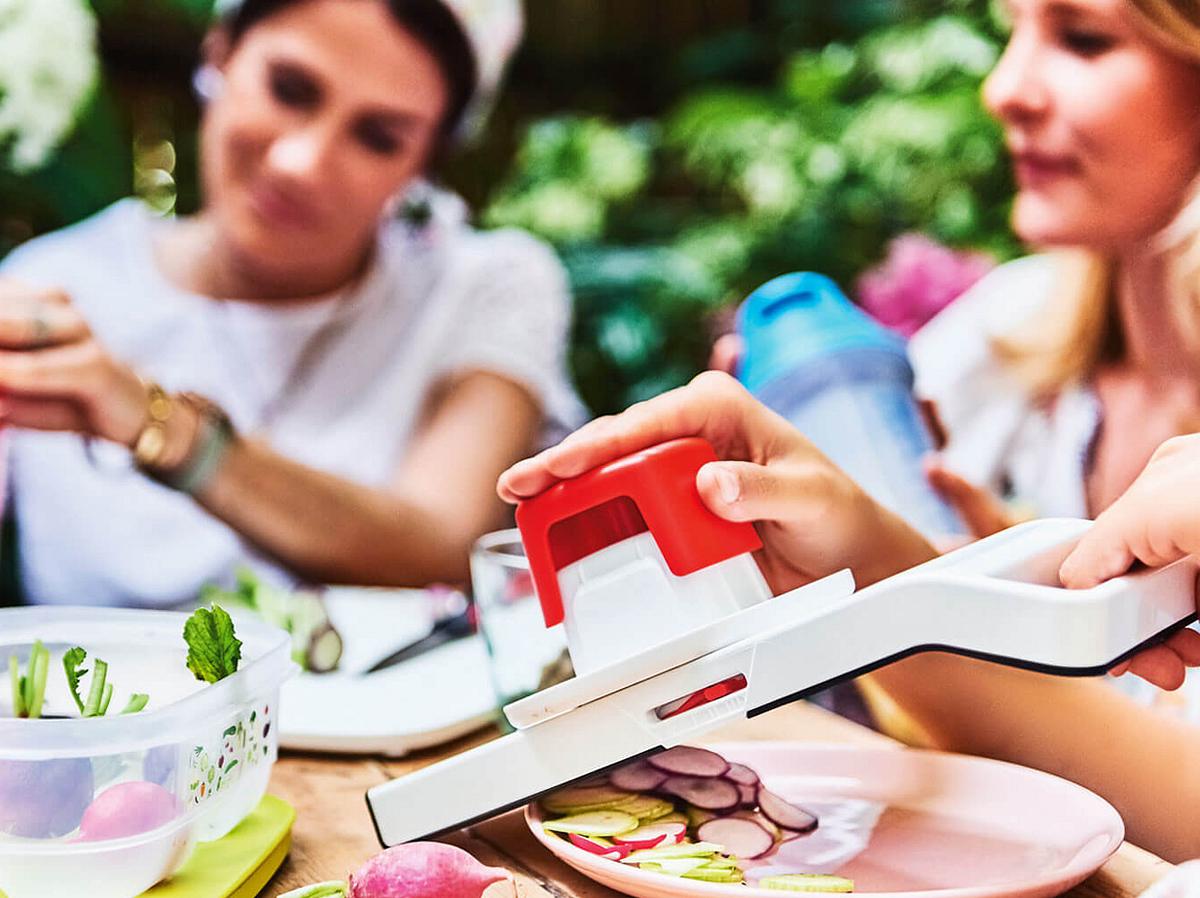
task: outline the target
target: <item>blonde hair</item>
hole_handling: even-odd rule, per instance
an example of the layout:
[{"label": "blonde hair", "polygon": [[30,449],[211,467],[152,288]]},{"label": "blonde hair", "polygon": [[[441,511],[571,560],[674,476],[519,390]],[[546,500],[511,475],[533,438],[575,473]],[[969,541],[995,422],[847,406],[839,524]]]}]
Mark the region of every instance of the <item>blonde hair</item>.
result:
[{"label": "blonde hair", "polygon": [[[1115,266],[1112,260],[1097,252],[1074,250],[1060,252],[1055,297],[1045,313],[1032,323],[1029,331],[996,341],[996,351],[1040,399],[1051,398],[1070,384],[1086,381],[1102,363],[1120,360],[1126,348],[1114,290]],[[1169,282],[1176,321],[1194,338],[1200,338],[1200,179],[1198,175],[1177,217],[1155,239],[1155,246],[1169,259]],[[1200,64],[1200,0],[1126,0],[1146,33],[1162,46]]]}]

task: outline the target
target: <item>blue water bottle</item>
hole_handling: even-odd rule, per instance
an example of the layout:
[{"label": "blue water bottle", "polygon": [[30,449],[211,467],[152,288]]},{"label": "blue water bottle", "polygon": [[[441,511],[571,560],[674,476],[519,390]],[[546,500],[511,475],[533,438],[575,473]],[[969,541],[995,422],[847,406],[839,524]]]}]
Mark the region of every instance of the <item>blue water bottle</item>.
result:
[{"label": "blue water bottle", "polygon": [[749,295],[738,311],[738,329],[745,343],[738,374],[740,381],[765,404],[788,419],[826,455],[853,477],[870,495],[931,539],[966,533],[961,520],[929,484],[922,469],[922,457],[934,447],[912,392],[914,378],[903,339],[882,327],[849,300],[833,281],[815,273],[793,273],[773,279]]}]

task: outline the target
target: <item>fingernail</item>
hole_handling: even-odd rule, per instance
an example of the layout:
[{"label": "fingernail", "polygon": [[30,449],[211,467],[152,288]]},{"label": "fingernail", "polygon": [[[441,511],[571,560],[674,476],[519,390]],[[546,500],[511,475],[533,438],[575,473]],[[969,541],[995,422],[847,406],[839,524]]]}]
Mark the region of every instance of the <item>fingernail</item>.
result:
[{"label": "fingernail", "polygon": [[717,485],[718,491],[723,501],[727,504],[732,504],[737,502],[741,494],[739,479],[726,469],[719,467],[712,467],[712,474]]}]

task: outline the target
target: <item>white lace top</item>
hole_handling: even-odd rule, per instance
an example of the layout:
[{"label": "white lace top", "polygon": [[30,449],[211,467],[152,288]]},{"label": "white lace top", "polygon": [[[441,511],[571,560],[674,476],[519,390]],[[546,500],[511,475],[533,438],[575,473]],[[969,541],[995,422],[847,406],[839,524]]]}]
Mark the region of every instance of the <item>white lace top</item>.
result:
[{"label": "white lace top", "polygon": [[[562,267],[550,250],[521,231],[479,232],[468,227],[456,199],[439,194],[430,223],[420,228],[393,222],[381,231],[376,263],[360,284],[341,296],[297,304],[218,302],[179,290],[159,272],[152,254],[153,230],[163,225],[136,201],[122,201],[79,225],[30,242],[5,259],[3,275],[67,290],[107,350],[172,390],[194,390],[221,403],[241,431],[263,431],[275,449],[299,462],[364,484],[382,487],[393,477],[414,433],[423,404],[438,380],[467,369],[496,372],[521,384],[541,403],[549,423],[573,427],[583,414],[565,374],[564,354],[570,316],[568,288]],[[160,606],[189,601],[206,582],[229,580],[234,568],[255,553],[236,533],[183,496],[139,476],[124,449],[97,442],[89,454],[82,438],[69,434],[13,431],[9,436],[10,493],[18,526],[20,574],[31,602]]]}]

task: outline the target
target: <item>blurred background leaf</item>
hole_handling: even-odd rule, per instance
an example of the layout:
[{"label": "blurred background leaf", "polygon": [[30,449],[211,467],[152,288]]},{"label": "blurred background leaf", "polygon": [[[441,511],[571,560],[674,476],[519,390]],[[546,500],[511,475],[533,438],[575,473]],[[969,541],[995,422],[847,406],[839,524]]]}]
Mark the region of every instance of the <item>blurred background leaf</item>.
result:
[{"label": "blurred background leaf", "polygon": [[[1002,260],[1020,250],[1006,225],[1012,185],[998,132],[980,105],[979,85],[1001,48],[1000,24],[986,0],[657,0],[528,0],[528,37],[485,140],[452,160],[445,178],[473,204],[484,224],[526,227],[557,247],[577,293],[571,363],[580,392],[596,413],[612,411],[685,381],[704,365],[713,332],[729,308],[760,282],[791,269],[819,269],[851,288],[859,275],[882,258],[893,236],[917,230],[953,247],[979,248]],[[197,207],[195,139],[199,112],[189,87],[212,0],[95,0],[104,80],[73,135],[51,165],[25,178],[0,173],[0,254],[30,236],[79,219],[123,195],[137,192],[166,214]]]}]

